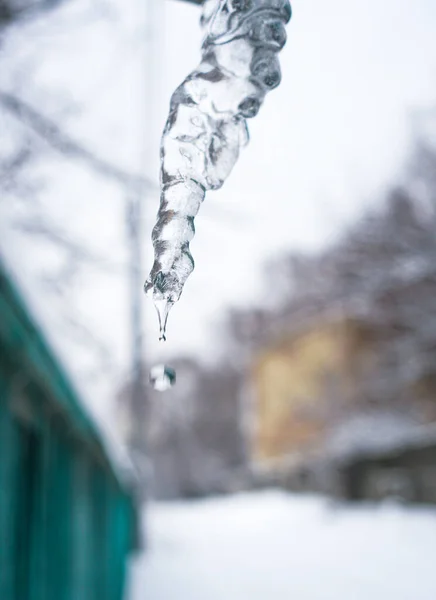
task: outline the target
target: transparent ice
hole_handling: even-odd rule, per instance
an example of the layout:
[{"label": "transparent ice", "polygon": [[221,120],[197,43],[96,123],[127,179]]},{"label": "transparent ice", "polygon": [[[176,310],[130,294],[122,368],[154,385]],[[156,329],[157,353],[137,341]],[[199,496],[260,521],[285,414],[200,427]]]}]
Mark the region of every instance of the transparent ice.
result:
[{"label": "transparent ice", "polygon": [[151,368],[149,378],[151,384],[155,390],[160,391],[165,391],[171,388],[175,384],[176,380],[176,374],[175,370],[168,366],[164,364],[160,364]]},{"label": "transparent ice", "polygon": [[161,339],[165,339],[165,330],[169,310],[180,297],[184,285],[195,265],[188,245],[195,234],[194,221],[207,190],[215,190],[221,187],[238,159],[240,148],[248,142],[247,119],[256,115],[267,92],[280,84],[281,75],[277,55],[286,42],[285,25],[292,15],[289,0],[205,0],[201,22],[206,31],[202,47],[202,59],[199,65],[176,90],[171,99],[169,116],[163,134],[161,146],[161,198],[157,221],[152,233],[155,260],[144,290],[152,295],[159,315]]}]

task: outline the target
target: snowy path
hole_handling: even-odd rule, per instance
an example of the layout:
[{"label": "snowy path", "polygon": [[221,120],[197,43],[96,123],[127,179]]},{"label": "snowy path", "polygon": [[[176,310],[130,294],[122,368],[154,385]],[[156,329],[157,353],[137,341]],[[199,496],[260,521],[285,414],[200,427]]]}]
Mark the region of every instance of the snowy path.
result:
[{"label": "snowy path", "polygon": [[290,496],[279,492],[272,491],[198,502],[156,505],[150,509],[148,517],[151,537],[151,548],[148,556],[139,558],[133,567],[130,600],[436,600],[436,509],[429,508],[413,509],[390,505],[354,508],[335,506],[319,498]]}]

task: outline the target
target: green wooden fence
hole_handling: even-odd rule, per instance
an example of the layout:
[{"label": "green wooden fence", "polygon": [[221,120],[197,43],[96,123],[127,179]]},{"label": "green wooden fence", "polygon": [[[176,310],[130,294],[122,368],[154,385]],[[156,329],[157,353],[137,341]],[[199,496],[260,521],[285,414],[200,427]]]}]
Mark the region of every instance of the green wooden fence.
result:
[{"label": "green wooden fence", "polygon": [[12,285],[0,262],[0,600],[122,600],[126,574],[126,559],[135,546],[137,523],[135,505],[128,486],[111,461],[97,429],[82,407],[64,374],[55,361],[40,332],[30,318],[21,298]]}]

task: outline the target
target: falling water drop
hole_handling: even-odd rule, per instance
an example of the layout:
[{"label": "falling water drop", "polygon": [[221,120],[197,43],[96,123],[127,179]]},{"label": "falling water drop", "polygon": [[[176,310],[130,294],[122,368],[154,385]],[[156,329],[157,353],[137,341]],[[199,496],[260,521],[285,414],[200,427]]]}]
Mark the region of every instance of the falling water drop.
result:
[{"label": "falling water drop", "polygon": [[168,366],[164,364],[159,364],[152,367],[150,371],[149,379],[151,384],[155,390],[160,391],[166,391],[172,387],[173,387],[176,381],[176,374],[175,370]]}]

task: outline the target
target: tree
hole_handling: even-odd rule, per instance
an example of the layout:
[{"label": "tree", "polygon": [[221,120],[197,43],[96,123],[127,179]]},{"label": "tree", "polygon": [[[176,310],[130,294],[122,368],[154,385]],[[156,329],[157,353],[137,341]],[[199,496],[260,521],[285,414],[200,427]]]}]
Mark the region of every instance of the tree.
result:
[{"label": "tree", "polygon": [[0,34],[2,28],[4,28],[16,25],[25,20],[39,17],[54,9],[67,0],[0,0]]},{"label": "tree", "polygon": [[415,150],[402,183],[392,188],[377,208],[371,210],[345,231],[338,241],[316,255],[304,256],[291,254],[283,256],[268,266],[268,278],[265,285],[269,289],[271,277],[282,282],[276,289],[281,290],[281,301],[275,309],[252,309],[233,311],[228,320],[229,347],[238,347],[238,354],[247,352],[253,355],[287,331],[292,335],[292,329],[303,324],[314,327],[333,316],[355,320],[370,342],[371,353],[359,362],[358,370],[353,373],[355,383],[352,394],[342,397],[334,380],[325,375],[324,402],[314,405],[313,410],[319,412],[319,417],[332,428],[361,414],[390,414],[417,423],[436,420],[436,368],[434,358],[436,347],[436,203],[436,150],[428,143],[419,143]]},{"label": "tree", "polygon": [[[86,102],[74,104],[74,87],[77,82],[72,77],[67,90],[54,79],[49,86],[38,81],[42,40],[60,39],[55,36],[64,31],[64,39],[93,24],[112,27],[107,8],[115,6],[111,0],[62,0],[52,1],[9,0],[0,4],[0,41],[3,51],[0,81],[0,128],[2,132],[0,143],[0,253],[21,277],[34,309],[38,303],[50,307],[46,321],[51,339],[57,338],[67,364],[72,370],[81,389],[98,402],[112,393],[110,386],[114,379],[125,376],[128,367],[109,337],[96,327],[83,308],[81,297],[90,281],[112,280],[117,288],[128,285],[128,262],[126,250],[114,254],[98,247],[91,236],[85,236],[66,219],[59,218],[50,199],[53,172],[66,171],[69,183],[81,178],[90,182],[89,191],[82,186],[81,193],[88,198],[89,214],[83,214],[84,227],[102,198],[118,195],[121,209],[120,223],[127,247],[135,217],[131,209],[132,199],[140,196],[151,187],[144,177],[106,152],[106,148],[94,149],[94,144],[100,139],[90,139],[83,127],[78,135],[72,127],[73,118],[88,113]],[[32,51],[37,59],[34,65],[26,50],[21,54],[29,39],[33,41]],[[118,313],[120,320],[128,318],[127,307],[125,314]],[[142,284],[138,285],[138,294],[142,294]],[[61,192],[58,203],[65,202]],[[118,42],[125,43],[121,32]],[[125,112],[126,121],[132,117]],[[106,409],[103,415],[111,413]]]}]

